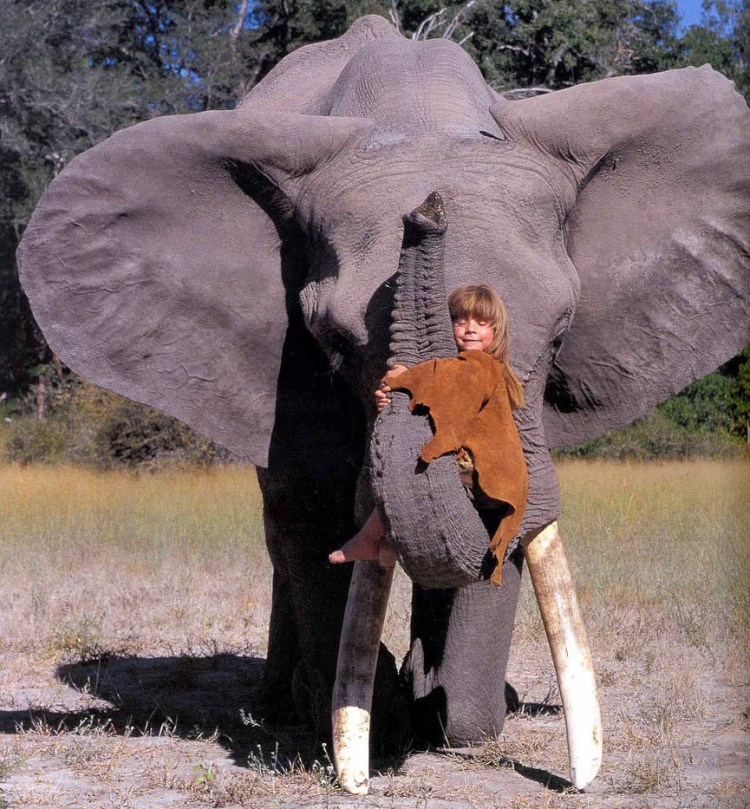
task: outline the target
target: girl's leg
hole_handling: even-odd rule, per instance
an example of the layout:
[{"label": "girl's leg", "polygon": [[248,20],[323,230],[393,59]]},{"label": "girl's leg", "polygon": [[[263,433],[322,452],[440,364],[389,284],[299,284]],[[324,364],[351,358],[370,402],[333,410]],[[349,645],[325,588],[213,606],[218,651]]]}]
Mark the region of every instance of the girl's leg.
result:
[{"label": "girl's leg", "polygon": [[381,548],[381,544],[384,540],[384,531],[382,522],[377,509],[373,509],[372,513],[358,533],[348,541],[338,550],[329,555],[329,562],[335,564],[344,563],[359,560],[373,560],[378,558]]}]

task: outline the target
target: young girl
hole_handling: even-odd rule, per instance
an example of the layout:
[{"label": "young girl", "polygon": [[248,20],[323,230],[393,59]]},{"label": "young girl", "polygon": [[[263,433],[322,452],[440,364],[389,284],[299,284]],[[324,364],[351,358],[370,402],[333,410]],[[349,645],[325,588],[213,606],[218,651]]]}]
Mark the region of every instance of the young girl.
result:
[{"label": "young girl", "polygon": [[[455,342],[459,352],[475,350],[485,352],[505,364],[505,377],[511,408],[523,407],[523,392],[521,384],[508,360],[509,344],[506,310],[500,296],[491,288],[485,285],[459,287],[451,294],[448,301]],[[370,516],[358,533],[338,550],[330,554],[329,561],[334,564],[366,559],[376,559],[382,552],[392,558],[393,554],[385,539],[382,521],[378,510],[374,509]],[[391,383],[407,370],[404,366],[396,365],[381,382],[380,388],[375,393],[377,407],[380,412],[390,404]],[[463,449],[457,454],[456,460],[460,475],[470,494],[474,470],[471,455]]]}]

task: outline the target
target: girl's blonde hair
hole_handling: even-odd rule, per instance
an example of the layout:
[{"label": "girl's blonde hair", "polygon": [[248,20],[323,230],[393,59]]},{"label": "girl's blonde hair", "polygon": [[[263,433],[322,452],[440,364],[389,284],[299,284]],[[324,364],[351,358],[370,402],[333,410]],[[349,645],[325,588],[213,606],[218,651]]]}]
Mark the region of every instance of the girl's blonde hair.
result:
[{"label": "girl's blonde hair", "polygon": [[452,321],[462,318],[472,317],[478,320],[487,322],[494,329],[494,339],[486,353],[493,356],[504,364],[507,387],[512,408],[519,408],[524,406],[523,388],[509,360],[509,343],[507,313],[502,300],[497,292],[487,285],[466,285],[453,290],[448,300],[449,310]]}]

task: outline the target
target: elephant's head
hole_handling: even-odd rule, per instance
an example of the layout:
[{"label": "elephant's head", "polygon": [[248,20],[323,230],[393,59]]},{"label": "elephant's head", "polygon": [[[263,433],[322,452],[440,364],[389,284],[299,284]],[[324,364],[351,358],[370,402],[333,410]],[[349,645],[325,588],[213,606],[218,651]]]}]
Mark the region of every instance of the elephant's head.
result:
[{"label": "elephant's head", "polygon": [[70,367],[94,382],[170,413],[260,466],[267,465],[278,406],[277,381],[290,319],[300,316],[364,406],[372,411],[371,391],[386,368],[393,290],[404,234],[403,216],[436,190],[443,198],[448,225],[443,246],[445,287],[484,282],[500,291],[510,315],[512,360],[525,384],[526,406],[517,419],[529,470],[529,497],[522,534],[539,529],[559,516],[559,495],[548,449],[587,440],[626,424],[740,350],[750,339],[750,112],[729,81],[705,66],[649,76],[615,78],[511,103],[486,86],[477,68],[461,48],[447,41],[407,42],[384,19],[367,16],[339,40],[303,48],[283,60],[234,110],[157,119],[123,131],[73,161],[46,193],[26,231],[19,254],[23,284],[50,345]]},{"label": "elephant's head", "polygon": [[276,381],[292,295],[298,296],[307,325],[365,401],[385,366],[390,308],[389,280],[397,270],[404,215],[434,190],[443,196],[451,229],[445,245],[446,288],[481,281],[498,288],[508,307],[512,330],[512,358],[526,384],[527,405],[521,426],[531,462],[530,526],[556,516],[557,500],[548,483],[534,485],[549,448],[587,440],[628,422],[741,349],[747,340],[747,108],[730,83],[707,68],[609,80],[519,102],[506,102],[485,85],[477,68],[460,47],[443,40],[416,43],[402,39],[381,17],[361,19],[341,40],[303,48],[289,57],[232,111],[160,118],[123,131],[76,159],[50,187],[27,229],[19,255],[24,284],[49,343],[69,365],[91,380],[172,414],[261,466],[267,462],[276,403]]}]

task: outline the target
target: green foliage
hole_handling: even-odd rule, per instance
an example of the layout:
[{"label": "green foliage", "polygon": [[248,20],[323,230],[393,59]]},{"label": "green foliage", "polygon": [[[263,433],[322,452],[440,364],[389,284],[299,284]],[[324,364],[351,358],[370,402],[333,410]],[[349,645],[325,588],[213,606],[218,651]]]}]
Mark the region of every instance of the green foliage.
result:
[{"label": "green foliage", "polygon": [[744,434],[746,442],[750,445],[750,347],[747,347],[738,357],[738,366],[732,400],[733,420],[734,433]]},{"label": "green foliage", "polygon": [[99,468],[121,466],[144,468],[161,468],[167,465],[208,465],[229,460],[231,455],[196,433],[182,423],[158,411],[119,397],[117,402],[95,432],[91,458]]},{"label": "green foliage", "polygon": [[717,434],[742,438],[748,441],[748,422],[750,418],[750,347],[746,347],[742,352],[717,371],[698,380],[660,406],[660,410],[667,418],[690,431],[705,434]]},{"label": "green foliage", "polygon": [[231,462],[232,455],[178,421],[154,409],[136,403],[90,384],[58,366],[50,365],[40,369],[46,380],[46,416],[41,420],[37,419],[35,393],[31,391],[24,403],[15,402],[2,430],[5,460],[23,464],[65,461],[102,469],[125,467],[149,470],[182,465],[206,466]]},{"label": "green foliage", "polygon": [[708,63],[734,81],[739,92],[743,93],[746,99],[750,99],[750,0],[736,0],[732,2],[704,0],[703,5],[704,13],[701,25],[691,26],[680,41],[676,50],[677,64],[698,66]]},{"label": "green foliage", "polygon": [[657,408],[633,424],[621,430],[611,431],[595,441],[556,451],[556,458],[598,458],[612,460],[634,460],[645,461],[699,457],[734,457],[742,453],[742,446],[726,433],[693,432],[672,421]]},{"label": "green foliage", "polygon": [[461,43],[477,62],[487,81],[497,90],[538,87],[556,89],[580,82],[617,75],[663,69],[671,64],[678,20],[674,3],[662,0],[518,0],[509,4],[493,0],[444,4],[436,0],[404,0],[393,5],[405,34],[419,38],[442,36]]},{"label": "green foliage", "polygon": [[267,0],[260,0],[254,4],[252,15],[252,30],[244,47],[242,55],[250,81],[249,86],[260,80],[282,59],[292,51],[303,45],[341,36],[352,21],[347,12],[347,3],[342,0]]},{"label": "green foliage", "polygon": [[732,412],[734,399],[734,383],[727,377],[715,372],[698,380],[683,391],[660,406],[660,412],[677,425],[695,432],[720,432],[731,433],[733,426]]},{"label": "green foliage", "polygon": [[65,436],[58,421],[52,419],[38,420],[31,418],[23,418],[14,421],[9,433],[5,443],[5,453],[8,460],[24,464],[44,462],[48,463],[58,461],[62,459],[66,445]]}]

